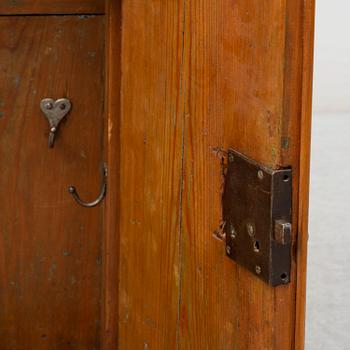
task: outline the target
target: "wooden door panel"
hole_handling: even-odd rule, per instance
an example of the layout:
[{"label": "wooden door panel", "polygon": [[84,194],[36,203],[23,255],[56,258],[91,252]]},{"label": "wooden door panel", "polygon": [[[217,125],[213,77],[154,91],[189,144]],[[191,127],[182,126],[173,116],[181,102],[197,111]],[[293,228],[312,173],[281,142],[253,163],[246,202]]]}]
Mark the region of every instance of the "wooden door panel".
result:
[{"label": "wooden door panel", "polygon": [[[123,3],[123,28],[121,96],[121,186],[122,190],[120,212],[120,253],[119,348],[170,349],[303,349],[303,331],[307,224],[308,159],[309,154],[313,26],[314,1],[296,0],[250,1],[208,0],[162,1],[151,0],[146,3],[134,0]],[[223,241],[217,238],[216,232],[222,222],[221,209],[222,178],[225,149],[233,147],[255,160],[275,169],[284,166],[293,168],[293,239],[291,284],[272,288],[227,258]]]},{"label": "wooden door panel", "polygon": [[[0,161],[1,166],[0,183],[0,255],[1,259],[0,286],[0,348],[4,350],[59,349],[99,349],[100,335],[102,252],[103,229],[102,222],[103,206],[87,209],[77,205],[67,191],[69,185],[76,185],[84,198],[92,200],[99,193],[101,178],[100,168],[103,160],[104,38],[104,21],[102,17],[39,17],[0,17]],[[48,148],[48,123],[39,108],[40,100],[46,97],[58,98],[67,96],[72,102],[73,108],[66,120],[62,123],[53,149]]]},{"label": "wooden door panel", "polygon": [[[284,313],[293,301],[294,293],[292,285],[272,288],[248,271],[227,258],[223,241],[214,238],[214,233],[219,227],[222,219],[221,206],[221,197],[223,185],[222,168],[223,150],[233,148],[271,168],[295,165],[281,162],[281,143],[286,136],[291,144],[298,144],[296,139],[291,140],[290,135],[282,135],[284,121],[283,110],[285,71],[286,1],[218,1],[215,7],[210,0],[198,6],[196,1],[190,1],[187,10],[186,28],[188,48],[184,56],[188,57],[189,105],[184,144],[184,201],[182,211],[183,232],[182,237],[182,279],[180,318],[187,320],[180,325],[180,349],[291,349],[291,324],[294,313]],[[280,336],[274,331],[279,328],[277,318],[285,327]]]},{"label": "wooden door panel", "polygon": [[9,0],[1,0],[0,7],[0,15],[46,14],[102,14],[105,10],[105,0],[23,0],[19,1]]}]

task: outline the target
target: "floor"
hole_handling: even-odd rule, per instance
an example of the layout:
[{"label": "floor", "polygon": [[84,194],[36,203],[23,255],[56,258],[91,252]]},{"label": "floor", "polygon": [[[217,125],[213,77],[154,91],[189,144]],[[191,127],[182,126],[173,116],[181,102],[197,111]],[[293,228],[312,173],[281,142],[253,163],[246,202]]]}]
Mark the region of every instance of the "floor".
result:
[{"label": "floor", "polygon": [[311,176],[309,246],[306,344],[306,350],[350,350],[350,281],[349,277],[350,261],[350,161],[350,113],[345,114],[324,114],[314,115],[313,130]]}]

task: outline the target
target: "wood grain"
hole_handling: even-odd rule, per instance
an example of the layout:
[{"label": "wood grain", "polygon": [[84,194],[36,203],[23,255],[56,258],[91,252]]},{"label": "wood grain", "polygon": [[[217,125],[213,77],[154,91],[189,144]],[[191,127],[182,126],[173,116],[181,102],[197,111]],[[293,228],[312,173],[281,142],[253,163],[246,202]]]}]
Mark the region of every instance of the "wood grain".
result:
[{"label": "wood grain", "polygon": [[[222,186],[220,159],[215,159],[214,149],[224,149],[232,147],[270,167],[292,166],[294,173],[293,216],[295,249],[304,259],[306,252],[297,242],[297,234],[305,242],[306,231],[298,231],[298,210],[303,213],[303,223],[306,219],[307,201],[299,195],[300,155],[309,153],[307,141],[310,137],[307,132],[303,136],[305,140],[301,149],[300,144],[302,123],[309,123],[311,115],[309,106],[306,113],[301,114],[302,107],[311,105],[310,88],[305,99],[300,98],[303,84],[309,85],[311,78],[310,54],[312,45],[312,37],[305,43],[303,31],[311,33],[312,28],[304,26],[304,1],[235,1],[218,1],[214,7],[210,1],[193,1],[188,2],[185,33],[187,33],[188,49],[184,56],[188,55],[189,75],[189,107],[185,133],[184,192],[182,245],[181,312],[180,349],[302,349],[302,340],[296,339],[295,326],[303,323],[305,314],[296,310],[297,278],[305,279],[304,271],[297,276],[297,261],[293,254],[292,281],[289,285],[273,289],[242,268],[226,259],[223,244],[210,237],[220,222],[220,197]],[[302,163],[302,175],[307,178],[308,161]],[[306,64],[303,58],[303,49],[308,51]],[[301,284],[300,298],[306,285]],[[303,76],[303,69],[308,71]]]},{"label": "wood grain", "polygon": [[[182,256],[181,325],[179,343],[181,349],[291,349],[285,346],[275,348],[274,343],[279,335],[274,332],[276,319],[275,310],[288,304],[290,288],[281,286],[285,293],[280,300],[275,300],[275,290],[244,269],[227,259],[224,244],[212,236],[221,221],[221,206],[222,176],[221,160],[214,150],[233,148],[270,167],[278,168],[281,150],[281,135],[280,128],[283,111],[283,88],[284,82],[286,9],[284,1],[218,1],[214,7],[211,1],[188,1],[185,39],[189,42],[187,53],[189,68],[189,108],[186,120],[184,182],[184,203],[182,212],[184,227],[182,238]],[[291,343],[291,329],[286,329],[283,335]],[[288,323],[292,313],[287,312],[283,321]]]},{"label": "wood grain", "polygon": [[23,15],[46,14],[103,14],[105,11],[105,0],[22,0],[18,1],[14,0],[1,0],[0,5],[0,15]]},{"label": "wood grain", "polygon": [[309,189],[310,167],[311,129],[312,101],[313,75],[314,41],[315,9],[315,1],[311,0],[303,3],[303,9],[304,13],[303,20],[302,63],[302,83],[300,132],[300,158],[299,197],[298,219],[299,227],[296,258],[297,264],[296,308],[296,316],[295,339],[294,349],[304,349],[305,337],[305,318],[307,263],[308,227]]},{"label": "wood grain", "polygon": [[[145,3],[136,0],[123,3],[122,87],[121,142],[120,290],[119,349],[202,349],[301,350],[303,346],[307,204],[307,190],[311,94],[312,26],[313,1],[289,0],[258,1],[252,0],[229,1],[191,0],[176,2],[151,0]],[[272,288],[228,259],[225,254],[223,242],[213,234],[221,223],[222,154],[229,146],[270,167],[293,166],[293,253],[292,280],[290,285]]]},{"label": "wood grain", "polygon": [[122,83],[120,131],[120,240],[119,349],[175,349],[176,345],[179,299],[179,243],[182,177],[183,111],[184,88],[179,78],[181,69],[183,48],[182,31],[183,12],[182,1],[147,1],[131,0],[123,3],[122,70]]},{"label": "wood grain", "polygon": [[120,235],[119,222],[120,212],[119,201],[121,193],[120,186],[120,114],[121,110],[120,101],[121,73],[121,2],[117,2],[113,0],[109,0],[107,4],[106,33],[106,99],[105,104],[107,117],[105,131],[105,158],[109,164],[108,173],[108,195],[105,201],[105,218],[104,263],[103,304],[102,315],[101,344],[101,348],[105,350],[114,350],[118,348],[118,333],[119,329],[118,325],[119,297],[118,283],[119,279],[119,257]]},{"label": "wood grain", "polygon": [[[76,185],[85,200],[93,199],[99,194],[101,180],[100,167],[103,159],[104,41],[104,22],[102,17],[27,17],[0,17],[0,150],[0,200],[2,204],[0,220],[0,348],[6,350],[98,349],[100,342],[100,333],[103,219],[103,206],[88,210],[77,205],[67,192],[68,185]],[[60,127],[54,149],[48,149],[48,123],[39,108],[40,100],[46,97],[69,97],[74,108]]]}]

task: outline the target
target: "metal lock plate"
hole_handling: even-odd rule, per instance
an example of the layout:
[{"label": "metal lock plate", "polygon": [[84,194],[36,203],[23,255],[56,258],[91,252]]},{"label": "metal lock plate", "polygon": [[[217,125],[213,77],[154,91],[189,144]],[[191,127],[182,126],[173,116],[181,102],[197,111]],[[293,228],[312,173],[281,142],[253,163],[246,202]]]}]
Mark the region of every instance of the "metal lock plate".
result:
[{"label": "metal lock plate", "polygon": [[228,163],[223,196],[223,207],[224,231],[226,235],[226,251],[228,256],[242,266],[246,268],[263,280],[273,286],[290,283],[291,257],[291,241],[292,169],[271,170],[233,150],[228,150]]}]

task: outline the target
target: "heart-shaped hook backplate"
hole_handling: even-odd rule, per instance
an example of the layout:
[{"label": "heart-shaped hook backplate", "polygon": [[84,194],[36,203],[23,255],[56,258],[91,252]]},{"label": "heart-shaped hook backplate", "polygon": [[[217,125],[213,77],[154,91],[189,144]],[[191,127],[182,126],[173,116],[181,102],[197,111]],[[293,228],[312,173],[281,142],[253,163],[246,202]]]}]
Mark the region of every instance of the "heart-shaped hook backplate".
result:
[{"label": "heart-shaped hook backplate", "polygon": [[56,100],[56,101],[50,98],[44,98],[40,103],[41,109],[48,121],[50,126],[49,147],[53,147],[54,140],[56,131],[57,131],[59,124],[62,120],[70,111],[72,106],[70,100],[63,98]]},{"label": "heart-shaped hook backplate", "polygon": [[54,127],[58,128],[57,127],[62,119],[68,114],[71,109],[71,104],[70,100],[64,98],[54,101],[54,100],[50,98],[46,98],[41,101],[40,106],[42,111],[48,120],[51,128]]}]

